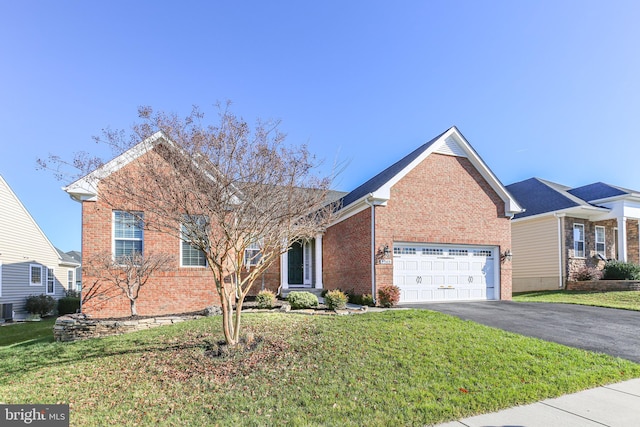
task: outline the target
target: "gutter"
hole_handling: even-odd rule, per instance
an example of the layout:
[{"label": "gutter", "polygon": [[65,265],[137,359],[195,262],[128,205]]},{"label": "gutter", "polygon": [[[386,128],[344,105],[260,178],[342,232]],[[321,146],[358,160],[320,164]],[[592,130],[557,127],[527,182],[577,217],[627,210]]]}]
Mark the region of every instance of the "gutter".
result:
[{"label": "gutter", "polygon": [[364,198],[365,203],[371,207],[371,289],[372,293],[371,293],[374,303],[377,302],[376,294],[375,289],[376,278],[375,269],[375,207],[374,202],[369,200],[374,198],[373,193],[369,193],[367,197]]}]

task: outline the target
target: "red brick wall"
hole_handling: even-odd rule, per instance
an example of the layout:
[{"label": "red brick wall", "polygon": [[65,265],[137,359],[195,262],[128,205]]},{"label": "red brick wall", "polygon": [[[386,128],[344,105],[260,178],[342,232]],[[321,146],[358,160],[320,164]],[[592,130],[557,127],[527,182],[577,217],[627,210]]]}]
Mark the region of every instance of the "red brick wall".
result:
[{"label": "red brick wall", "polygon": [[[156,273],[141,290],[137,302],[138,314],[142,316],[180,313],[201,310],[208,306],[219,304],[212,273],[207,267],[179,267],[180,244],[177,226],[175,235],[144,230],[144,252],[169,253],[174,255],[171,264],[171,271]],[[83,228],[82,233],[83,259],[88,260],[93,254],[112,251],[112,208],[101,201],[93,202],[84,201],[83,206]],[[125,317],[130,315],[129,301],[118,289],[109,293],[92,299],[83,305],[83,312],[96,318],[115,317]],[[87,294],[95,280],[85,269],[83,273],[83,294]]]},{"label": "red brick wall", "polygon": [[[436,154],[432,154],[391,188],[391,199],[386,206],[376,207],[376,249],[388,245],[392,251],[393,241],[483,245],[498,246],[501,252],[511,247],[511,235],[510,220],[504,216],[504,203],[467,158]],[[501,300],[511,300],[512,272],[510,262],[503,262],[500,269]],[[376,265],[376,278],[377,286],[393,282],[393,265]]]},{"label": "red brick wall", "polygon": [[325,289],[340,289],[344,291],[352,291],[358,294],[371,294],[371,208],[367,209],[329,228],[323,238],[323,284]]}]

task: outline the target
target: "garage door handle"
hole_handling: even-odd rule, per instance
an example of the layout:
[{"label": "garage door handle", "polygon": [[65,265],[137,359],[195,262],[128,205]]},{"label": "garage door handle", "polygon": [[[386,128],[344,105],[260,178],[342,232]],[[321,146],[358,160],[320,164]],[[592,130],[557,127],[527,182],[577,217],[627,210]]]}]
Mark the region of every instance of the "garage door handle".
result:
[{"label": "garage door handle", "polygon": [[468,276],[468,283],[473,283],[473,276]]},{"label": "garage door handle", "polygon": [[416,282],[417,284],[421,284],[422,282],[422,276],[417,276],[416,278]]}]

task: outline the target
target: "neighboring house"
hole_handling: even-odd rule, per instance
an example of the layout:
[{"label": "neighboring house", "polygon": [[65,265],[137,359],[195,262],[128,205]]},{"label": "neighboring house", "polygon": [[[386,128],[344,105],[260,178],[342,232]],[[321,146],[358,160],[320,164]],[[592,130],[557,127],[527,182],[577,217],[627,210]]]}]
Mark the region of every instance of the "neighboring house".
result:
[{"label": "neighboring house", "polygon": [[0,313],[3,320],[21,320],[26,318],[28,314],[24,309],[27,296],[44,294],[49,295],[57,299],[65,295],[69,271],[74,272],[78,264],[70,261],[63,261],[59,253],[42,231],[4,179],[0,175]]},{"label": "neighboring house", "polygon": [[81,264],[81,253],[77,251],[64,252],[57,248],[56,248],[61,260],[61,265],[68,268],[66,280],[66,291],[80,292],[81,290],[82,269]]},{"label": "neighboring house", "polygon": [[[510,218],[522,209],[457,129],[453,126],[349,193],[332,193],[343,202],[336,221],[313,239],[295,244],[256,283],[255,290],[334,289],[374,295],[382,284],[395,284],[401,288],[401,302],[465,300],[511,299],[511,268],[510,261],[511,235]],[[144,315],[196,310],[218,303],[210,272],[202,264],[193,266],[194,257],[177,236],[132,229],[126,237],[113,230],[121,230],[126,219],[126,213],[108,206],[100,197],[99,191],[109,191],[82,178],[64,189],[83,206],[83,258],[87,259],[95,253],[117,247],[125,237],[135,246],[172,248],[178,261],[174,269],[149,282],[138,300],[138,312]],[[84,311],[97,317],[128,316],[129,310],[126,299],[117,297],[84,305]],[[130,151],[111,161],[119,167],[135,167],[136,157]],[[85,276],[84,290],[93,280]]]},{"label": "neighboring house", "polygon": [[640,192],[599,182],[575,188],[536,178],[525,180],[506,187],[525,210],[515,216],[512,222],[513,262],[513,292],[564,288],[566,280],[571,280],[576,272],[585,267],[602,267],[607,259],[612,259],[640,263],[639,221],[640,217]]}]

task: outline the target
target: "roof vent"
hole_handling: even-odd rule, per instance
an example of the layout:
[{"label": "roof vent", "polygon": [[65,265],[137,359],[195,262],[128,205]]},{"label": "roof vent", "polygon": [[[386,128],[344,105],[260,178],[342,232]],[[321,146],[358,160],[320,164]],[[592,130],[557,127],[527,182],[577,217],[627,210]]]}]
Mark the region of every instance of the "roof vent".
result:
[{"label": "roof vent", "polygon": [[441,154],[457,156],[462,157],[467,157],[466,153],[458,143],[456,139],[452,136],[448,136],[441,145],[435,152]]}]

